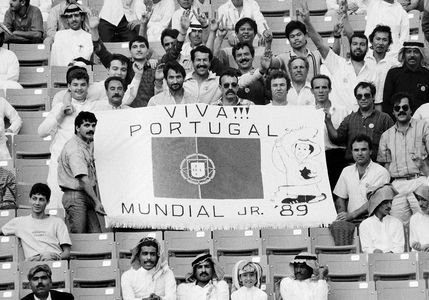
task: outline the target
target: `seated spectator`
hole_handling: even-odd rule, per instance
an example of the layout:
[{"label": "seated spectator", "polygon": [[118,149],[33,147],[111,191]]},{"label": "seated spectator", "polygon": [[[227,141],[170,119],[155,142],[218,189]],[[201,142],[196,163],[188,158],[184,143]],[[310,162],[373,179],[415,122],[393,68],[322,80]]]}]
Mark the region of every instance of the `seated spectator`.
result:
[{"label": "seated spectator", "polygon": [[372,141],[367,135],[359,134],[353,139],[351,144],[353,157],[355,164],[345,167],[341,174],[333,192],[337,197],[336,204],[338,215],[336,220],[343,220],[355,223],[359,223],[367,216],[368,210],[368,198],[367,200],[368,187],[373,186],[380,186],[390,182],[390,176],[387,170],[383,167],[371,160],[372,148]]},{"label": "seated spectator", "polygon": [[140,19],[145,10],[144,2],[140,0],[128,0],[124,1],[120,0],[105,0],[99,16],[100,20],[98,28],[102,42],[126,42],[136,38],[138,34]]},{"label": "seated spectator", "polygon": [[5,34],[0,28],[0,89],[6,90],[7,89],[22,89],[22,86],[17,82],[19,78],[19,62],[17,57],[15,53],[3,47],[5,39]]},{"label": "seated spectator", "polygon": [[414,191],[414,195],[419,203],[421,211],[416,213],[411,216],[410,223],[410,235],[409,240],[411,248],[416,251],[422,251],[429,252],[429,233],[427,230],[429,223],[429,187],[427,184],[423,184]]},{"label": "seated spectator", "polygon": [[235,106],[250,105],[254,105],[254,103],[248,100],[242,99],[238,97],[238,88],[239,90],[237,71],[234,69],[227,69],[219,78],[219,86],[221,90],[222,96],[215,105],[228,106]]},{"label": "seated spectator", "polygon": [[22,298],[22,300],[32,300],[36,299],[41,300],[73,300],[74,296],[70,293],[55,291],[57,290],[52,289],[52,272],[50,268],[46,263],[41,265],[37,265],[31,268],[27,276],[30,286],[33,292],[29,294]]},{"label": "seated spectator", "polygon": [[266,82],[266,86],[270,88],[271,97],[272,101],[266,105],[275,105],[275,106],[279,105],[281,106],[288,105],[287,94],[291,86],[290,80],[286,73],[280,70],[273,70],[269,75]]},{"label": "seated spectator", "polygon": [[124,81],[121,77],[117,76],[113,76],[107,78],[104,82],[106,94],[107,94],[107,101],[97,101],[95,105],[95,110],[105,110],[126,109],[131,107],[123,104],[122,101],[126,90],[126,86]]},{"label": "seated spectator", "polygon": [[69,29],[60,30],[56,32],[54,42],[52,46],[50,65],[53,66],[69,66],[75,58],[82,58],[87,60],[91,60],[93,49],[91,34],[83,30],[84,21],[87,17],[85,12],[78,4],[69,4],[66,8],[61,16],[67,19]]},{"label": "seated spectator", "polygon": [[232,275],[233,284],[231,296],[231,300],[246,300],[250,299],[255,300],[266,300],[268,297],[264,291],[259,288],[261,288],[263,271],[261,266],[255,262],[244,260],[240,260],[235,264]]},{"label": "seated spectator", "polygon": [[386,184],[370,192],[368,196],[369,201],[368,212],[369,216],[367,219],[363,220],[359,227],[359,235],[363,253],[400,253],[404,252],[404,230],[402,222],[397,218],[390,216],[392,201],[396,193],[390,184]]},{"label": "seated spectator", "polygon": [[315,99],[313,94],[311,90],[311,84],[307,81],[309,68],[309,63],[307,59],[299,56],[295,56],[289,60],[288,65],[288,70],[291,77],[291,88],[288,92],[288,100],[291,105],[306,105],[315,106]]},{"label": "seated spectator", "polygon": [[153,0],[151,1],[146,1],[154,3],[152,7],[146,7],[146,11],[151,10],[152,12],[148,25],[147,32],[147,38],[149,42],[155,41],[159,41],[162,31],[168,27],[170,23],[173,14],[175,10],[175,5],[174,0]]},{"label": "seated spectator", "polygon": [[14,173],[4,167],[0,167],[0,193],[1,197],[0,202],[0,209],[17,209],[16,201],[16,197],[17,193],[16,188],[16,179]]},{"label": "seated spectator", "polygon": [[82,111],[75,117],[74,126],[75,134],[71,139],[66,142],[58,160],[58,183],[62,191],[64,192],[62,201],[66,214],[66,223],[71,233],[101,233],[101,224],[96,214],[105,215],[104,209],[97,192],[97,182],[95,170],[93,148],[93,141],[97,120],[94,114],[90,112]]},{"label": "seated spectator", "polygon": [[44,33],[42,15],[40,9],[30,4],[30,0],[10,0],[10,7],[5,15],[3,23],[12,34],[6,36],[6,41],[9,43],[41,43],[43,40],[43,31]]},{"label": "seated spectator", "polygon": [[306,300],[328,300],[328,285],[326,281],[326,277],[328,273],[327,267],[319,266],[317,262],[317,256],[313,254],[305,252],[300,252],[290,263],[294,276],[283,278],[280,283],[280,293],[283,299]]},{"label": "seated spectator", "polygon": [[123,273],[121,277],[121,283],[123,300],[148,299],[176,300],[176,283],[174,275],[169,267],[161,245],[156,239],[149,237],[145,237],[132,249],[131,264],[131,268]]},{"label": "seated spectator", "polygon": [[230,296],[228,284],[223,280],[224,272],[221,268],[215,261],[210,254],[203,253],[203,254],[198,255],[192,263],[192,272],[187,275],[186,283],[180,284],[177,288],[177,300],[199,300],[203,299],[210,300],[228,300]]},{"label": "seated spectator", "polygon": [[421,12],[424,11],[424,6],[425,0],[398,0],[398,1],[402,6],[406,12],[410,12],[412,10],[417,10]]},{"label": "seated spectator", "polygon": [[149,102],[147,106],[164,105],[187,104],[198,102],[195,95],[184,89],[183,85],[186,74],[185,70],[178,62],[174,61],[170,61],[164,66],[163,70],[164,78],[167,84],[168,89],[152,97]]},{"label": "seated spectator", "polygon": [[42,183],[37,183],[33,185],[29,194],[31,206],[31,214],[27,216],[17,217],[11,220],[1,228],[4,235],[14,235],[20,238],[24,252],[25,259],[30,261],[65,260],[69,259],[71,242],[67,228],[64,222],[61,218],[47,214],[45,212],[46,207],[50,200],[51,191],[47,185]]},{"label": "seated spectator", "polygon": [[[7,138],[5,133],[14,134],[18,134],[22,126],[23,122],[17,111],[11,106],[7,100],[0,96],[0,159],[12,159],[8,149],[7,144]],[[5,119],[7,119],[9,123],[9,127],[5,129]]]},{"label": "seated spectator", "polygon": [[[71,4],[76,4],[78,0],[63,0],[50,9],[46,27],[46,37],[44,41],[45,45],[50,48],[54,40],[56,32],[62,30],[70,28],[68,23],[68,19],[63,16],[62,15],[66,8]],[[80,7],[83,11],[87,17],[83,19],[82,29],[89,32],[89,16],[91,16],[91,11],[87,6],[81,5]]]}]

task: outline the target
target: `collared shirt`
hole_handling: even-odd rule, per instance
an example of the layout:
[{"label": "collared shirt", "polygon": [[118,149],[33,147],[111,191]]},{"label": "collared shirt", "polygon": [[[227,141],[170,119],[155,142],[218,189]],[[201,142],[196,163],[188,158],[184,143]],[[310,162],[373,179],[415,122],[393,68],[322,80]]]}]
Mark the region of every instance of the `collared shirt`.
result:
[{"label": "collared shirt", "polygon": [[209,72],[209,77],[202,82],[200,84],[194,76],[198,76],[194,72],[190,74],[187,74],[184,82],[183,86],[186,92],[190,94],[196,95],[198,103],[203,103],[210,104],[216,101],[221,97],[221,91],[219,87],[219,76],[217,76],[213,73]]},{"label": "collared shirt", "polygon": [[51,55],[50,65],[55,66],[67,66],[75,59],[81,57],[89,61],[93,52],[93,44],[91,34],[81,29],[78,30],[68,29],[56,31],[54,42],[52,46]]},{"label": "collared shirt", "polygon": [[[306,57],[309,63],[309,68],[307,78],[308,82],[316,75],[320,74],[320,67],[322,63],[322,57],[319,51],[311,51],[306,47]],[[289,74],[288,64],[291,59],[298,56],[292,49],[278,55],[273,59],[273,64],[279,63],[281,68],[285,70]]]},{"label": "collared shirt", "polygon": [[6,12],[4,20],[4,24],[11,32],[16,31],[33,31],[44,32],[43,26],[43,22],[42,15],[40,9],[34,6],[30,5],[29,6],[25,14],[22,18],[11,9]]},{"label": "collared shirt", "polygon": [[355,111],[359,108],[354,94],[354,89],[357,84],[362,81],[371,82],[377,82],[377,74],[375,69],[369,64],[365,63],[357,75],[351,61],[344,58],[336,54],[330,49],[329,52],[324,62],[329,72],[332,83],[331,101],[336,105],[343,106],[349,111]]},{"label": "collared shirt", "polygon": [[398,53],[404,42],[409,40],[409,20],[407,12],[403,9],[402,5],[396,1],[389,3],[383,0],[377,0],[375,1],[370,1],[367,9],[367,13],[365,33],[367,37],[371,34],[375,27],[380,24],[386,25],[390,27],[392,34],[393,43],[391,46],[391,52]]},{"label": "collared shirt", "polygon": [[419,158],[424,161],[427,158],[429,149],[429,124],[422,120],[411,119],[408,127],[405,133],[398,130],[397,124],[388,129],[381,137],[378,152],[377,161],[381,163],[389,163],[389,172],[392,177],[402,177],[421,173],[417,163],[412,159]]},{"label": "collared shirt", "polygon": [[261,34],[268,28],[267,22],[261,12],[260,8],[258,4],[255,0],[243,0],[241,12],[235,7],[231,0],[227,0],[226,3],[222,4],[218,9],[218,18],[221,20],[225,20],[226,24],[228,24],[231,30],[232,30],[237,22],[241,19],[247,17],[252,19],[256,22],[258,29],[258,33]]},{"label": "collared shirt", "polygon": [[383,98],[383,111],[384,111],[392,115],[393,111],[392,95],[400,91],[410,93],[414,100],[413,106],[414,110],[421,106],[423,104],[428,102],[429,98],[429,69],[421,67],[414,71],[411,70],[404,65],[401,67],[396,67],[389,70],[386,77]]},{"label": "collared shirt", "polygon": [[375,161],[377,156],[377,151],[381,135],[394,124],[390,116],[385,113],[374,110],[369,117],[364,118],[360,110],[353,112],[344,118],[337,130],[338,139],[332,142],[339,143],[347,143],[345,158],[349,161],[353,161],[351,150],[351,143],[355,136],[359,134],[365,134],[369,136],[373,143],[373,149],[371,158]]},{"label": "collared shirt", "polygon": [[101,19],[103,19],[116,27],[120,23],[121,19],[125,16],[126,20],[129,22],[135,20],[140,20],[142,15],[145,10],[145,6],[143,0],[109,0],[110,1],[105,1],[99,15]]},{"label": "collared shirt", "polygon": [[340,176],[333,192],[337,196],[344,199],[348,199],[347,211],[352,212],[358,209],[368,201],[367,196],[368,188],[380,186],[390,182],[390,177],[389,173],[385,168],[374,162],[370,161],[369,165],[366,167],[364,175],[360,179],[358,168],[356,164],[351,165],[344,168]]},{"label": "collared shirt", "polygon": [[283,299],[304,300],[327,300],[329,291],[328,286],[326,280],[314,280],[310,279],[302,280],[296,280],[290,277],[286,277],[281,280],[280,285],[280,293]]},{"label": "collared shirt", "polygon": [[411,216],[410,223],[410,235],[409,239],[410,245],[410,247],[413,243],[418,242],[422,245],[427,244],[429,244],[429,230],[428,232],[429,224],[429,215],[421,212],[418,212]]},{"label": "collared shirt", "polygon": [[93,153],[93,143],[87,143],[75,135],[75,136],[66,143],[58,159],[58,182],[60,187],[76,190],[81,190],[83,189],[77,177],[84,175],[88,176],[91,186],[95,186],[96,182],[95,167]]},{"label": "collared shirt", "polygon": [[98,101],[96,102],[94,110],[96,111],[100,111],[113,110],[127,109],[132,108],[127,105],[122,104],[118,106],[114,106],[108,101],[104,100],[102,101]]},{"label": "collared shirt", "polygon": [[177,289],[177,300],[229,300],[229,289],[228,284],[223,280],[219,281],[211,281],[203,287],[199,286],[195,282],[189,283],[184,283],[179,285]]},{"label": "collared shirt", "polygon": [[170,90],[166,90],[156,95],[151,98],[147,106],[166,105],[186,104],[190,104],[198,102],[197,101],[196,97],[191,93],[190,93],[185,90],[184,91],[182,98],[180,102],[181,103],[177,103],[173,95],[171,95]]},{"label": "collared shirt", "polygon": [[[49,291],[48,298],[47,296],[46,300],[52,300],[51,295],[51,294]],[[37,296],[33,294],[35,300],[40,300]]]},{"label": "collared shirt", "polygon": [[171,20],[171,18],[175,10],[175,0],[161,0],[161,1],[153,5],[153,11],[150,19],[148,24],[147,35],[149,42],[155,41],[159,42],[161,35],[162,31],[167,28]]},{"label": "collared shirt", "polygon": [[290,88],[287,94],[287,99],[289,104],[294,105],[302,106],[303,105],[307,105],[314,106],[315,104],[315,100],[314,95],[311,90],[310,82],[306,82],[299,92],[297,92],[297,91],[294,84],[292,83]]},{"label": "collared shirt", "polygon": [[372,216],[362,221],[359,227],[359,234],[363,253],[373,253],[375,249],[379,249],[384,253],[390,252],[397,253],[404,253],[404,231],[403,224],[400,220],[388,215],[381,220],[373,214]]}]

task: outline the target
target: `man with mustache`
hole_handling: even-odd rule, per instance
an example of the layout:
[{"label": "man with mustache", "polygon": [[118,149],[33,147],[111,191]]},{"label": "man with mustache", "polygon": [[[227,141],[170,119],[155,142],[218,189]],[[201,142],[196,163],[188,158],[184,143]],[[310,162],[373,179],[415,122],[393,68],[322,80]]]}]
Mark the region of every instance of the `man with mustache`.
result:
[{"label": "man with mustache", "polygon": [[71,233],[97,233],[101,232],[101,225],[96,214],[105,215],[104,209],[100,199],[97,193],[97,184],[94,161],[93,148],[93,143],[95,128],[97,123],[97,119],[93,113],[85,111],[81,111],[76,117],[74,122],[75,136],[65,144],[58,160],[58,184],[64,193],[62,201],[66,214],[66,223]]},{"label": "man with mustache", "polygon": [[153,237],[146,237],[141,239],[137,245],[131,251],[131,268],[123,273],[121,277],[121,282],[122,296],[124,300],[133,300],[137,299],[152,300],[176,300],[176,283],[174,275],[167,263],[161,243]]},{"label": "man with mustache", "polygon": [[29,270],[27,277],[29,281],[31,288],[33,292],[22,298],[21,300],[32,300],[36,299],[41,300],[72,300],[75,298],[72,294],[64,292],[60,292],[52,289],[52,272],[50,268],[47,264],[44,264],[35,266]]},{"label": "man with mustache", "polygon": [[217,105],[230,106],[252,105],[255,104],[251,101],[239,98],[238,95],[239,86],[237,72],[235,69],[228,69],[222,73],[222,74],[219,78],[219,86],[222,93],[222,97],[218,100]]},{"label": "man with mustache", "polygon": [[50,65],[55,66],[67,66],[75,59],[80,57],[90,61],[93,49],[91,34],[83,30],[84,21],[87,17],[85,11],[77,4],[69,4],[63,12],[62,17],[66,18],[69,28],[63,30],[57,31],[54,38],[54,42],[52,46]]},{"label": "man with mustache", "polygon": [[288,102],[292,105],[309,105],[313,106],[315,103],[315,99],[313,94],[311,90],[311,86],[307,79],[309,68],[309,64],[308,60],[304,57],[298,56],[294,56],[289,60],[288,65],[288,70],[291,77],[291,88],[288,92]]},{"label": "man with mustache", "polygon": [[302,18],[308,30],[308,34],[318,49],[331,76],[332,84],[332,90],[331,99],[335,105],[339,105],[345,107],[349,112],[357,110],[358,106],[353,95],[354,88],[358,83],[363,81],[368,82],[376,82],[377,76],[375,68],[370,64],[366,63],[364,59],[368,49],[368,40],[365,35],[358,33],[354,33],[350,39],[350,61],[334,53],[313,26],[310,20],[309,10],[306,2],[300,0],[299,14]]},{"label": "man with mustache", "polygon": [[224,272],[217,264],[210,254],[204,253],[198,255],[192,263],[192,271],[187,275],[186,282],[179,285],[177,289],[177,300],[199,300],[203,299],[208,300],[229,300],[229,288],[227,283],[223,280]]},{"label": "man with mustache", "polygon": [[123,104],[122,101],[124,97],[126,89],[126,85],[122,77],[116,76],[112,76],[107,78],[104,82],[105,91],[107,96],[108,101],[97,101],[95,106],[95,110],[99,111],[100,110],[109,110],[124,109],[131,108],[128,106]]},{"label": "man with mustache", "polygon": [[403,66],[390,69],[387,74],[384,87],[383,102],[383,111],[392,114],[394,104],[392,96],[398,92],[404,92],[408,93],[413,97],[414,101],[412,109],[415,111],[417,109],[423,104],[428,103],[429,95],[429,70],[424,67],[424,44],[419,42],[404,42],[403,47],[400,51],[398,57]]},{"label": "man with mustache", "polygon": [[28,261],[68,260],[70,254],[70,248],[72,244],[69,235],[67,228],[63,220],[56,216],[51,216],[45,212],[46,207],[50,200],[51,192],[48,186],[42,183],[37,183],[32,186],[29,194],[31,209],[30,215],[13,218],[0,229],[4,235],[14,235],[21,240],[25,258]]},{"label": "man with mustache", "polygon": [[391,101],[393,104],[393,115],[395,116],[396,122],[393,126],[383,133],[381,137],[378,152],[377,161],[383,165],[389,172],[393,180],[392,184],[395,190],[400,193],[393,199],[391,215],[401,220],[404,224],[408,223],[410,218],[413,213],[420,211],[418,202],[412,192],[419,186],[427,181],[427,177],[429,173],[429,163],[428,159],[429,149],[429,124],[422,120],[417,120],[412,118],[413,97],[409,94],[403,92],[399,92],[393,95]]},{"label": "man with mustache", "polygon": [[369,217],[362,222],[359,227],[359,235],[363,253],[403,253],[405,244],[404,235],[404,230],[402,222],[396,218],[390,215],[392,204],[392,200],[395,196],[396,192],[390,184],[386,184],[377,188],[375,188],[369,192],[369,204],[368,209]]},{"label": "man with mustache", "polygon": [[271,101],[268,105],[281,106],[288,105],[287,96],[288,91],[290,88],[291,84],[290,80],[288,76],[284,71],[278,70],[273,70],[269,75],[266,81],[266,85],[270,88],[271,96]]}]

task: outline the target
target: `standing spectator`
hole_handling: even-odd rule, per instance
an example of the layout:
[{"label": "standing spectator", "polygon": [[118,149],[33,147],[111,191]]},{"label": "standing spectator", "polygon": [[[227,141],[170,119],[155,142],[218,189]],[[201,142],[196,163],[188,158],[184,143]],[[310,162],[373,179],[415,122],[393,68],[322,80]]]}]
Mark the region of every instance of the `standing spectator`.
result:
[{"label": "standing spectator", "polygon": [[271,97],[271,101],[268,105],[275,105],[275,106],[279,105],[281,106],[288,105],[287,94],[291,86],[291,83],[289,78],[285,72],[280,70],[273,70],[269,75],[266,82],[266,86],[270,89]]},{"label": "standing spectator", "polygon": [[411,216],[410,223],[410,229],[409,244],[413,250],[418,251],[422,251],[429,252],[429,233],[427,230],[429,223],[429,187],[427,184],[423,184],[416,189],[413,193],[419,203],[421,211],[416,213]]},{"label": "standing spectator", "polygon": [[352,153],[355,164],[345,167],[341,174],[333,192],[337,197],[336,204],[338,215],[336,220],[343,220],[358,223],[367,217],[368,209],[368,198],[367,200],[368,187],[380,186],[390,182],[390,176],[387,170],[371,160],[372,149],[373,147],[371,139],[367,136],[363,134],[358,134],[353,140],[351,145],[352,149]]},{"label": "standing spectator", "polygon": [[181,17],[184,15],[185,11],[189,16],[191,23],[198,24],[199,22],[197,16],[198,12],[198,8],[199,8],[201,3],[197,0],[177,0],[177,1],[180,6],[173,14],[171,21],[171,29],[175,29],[180,31],[181,25],[180,26],[181,21]]},{"label": "standing spectator", "polygon": [[104,82],[105,92],[107,96],[107,101],[97,101],[95,106],[95,110],[99,111],[100,110],[109,110],[126,109],[130,107],[122,103],[125,93],[126,85],[122,77],[116,76],[112,76],[107,78]]},{"label": "standing spectator", "polygon": [[314,96],[311,90],[311,86],[308,80],[307,82],[309,67],[309,63],[307,59],[299,56],[295,56],[289,60],[288,65],[288,70],[291,77],[291,88],[288,92],[288,100],[291,105],[309,105],[314,106],[315,102]]},{"label": "standing spectator", "polygon": [[404,64],[400,67],[393,68],[388,71],[385,82],[383,100],[383,111],[392,114],[393,110],[393,95],[398,92],[405,92],[410,94],[413,98],[413,107],[410,108],[414,111],[420,107],[423,103],[428,103],[429,95],[429,70],[424,67],[424,44],[419,42],[404,42],[404,46],[399,53],[399,61]]},{"label": "standing spectator", "polygon": [[150,237],[146,237],[141,239],[137,245],[132,249],[131,264],[131,268],[123,273],[121,277],[121,283],[122,295],[124,300],[149,299],[176,300],[176,283],[174,275],[169,267],[160,242]]},{"label": "standing spectator", "polygon": [[[352,1],[347,1],[348,10],[347,13],[350,14],[357,14],[361,15],[366,14],[367,7],[368,3],[369,0],[354,0]],[[326,0],[326,4],[328,10],[326,14],[327,15],[333,16],[338,14],[341,13],[345,0]]]},{"label": "standing spectator", "polygon": [[45,213],[46,207],[50,200],[51,192],[48,186],[42,183],[37,183],[32,186],[29,196],[31,205],[31,214],[27,216],[17,217],[11,220],[1,228],[4,235],[14,235],[20,238],[24,252],[25,259],[29,261],[64,260],[69,259],[71,242],[67,228],[62,219],[56,216],[52,216]]},{"label": "standing spectator", "polygon": [[147,4],[146,10],[153,10],[148,24],[147,33],[147,37],[149,42],[155,41],[158,42],[161,36],[162,31],[167,28],[170,23],[173,14],[175,9],[175,5],[174,0],[149,0],[148,3],[153,3],[152,8]]},{"label": "standing spectator", "polygon": [[62,30],[56,32],[54,42],[52,46],[50,65],[53,66],[67,66],[71,64],[74,59],[81,58],[90,60],[92,55],[93,49],[91,34],[83,30],[84,21],[87,17],[85,12],[78,4],[69,4],[63,12],[62,17],[66,18],[69,28]]},{"label": "standing spectator", "polygon": [[62,201],[66,212],[66,223],[71,233],[96,233],[101,232],[101,225],[96,214],[105,215],[104,209],[97,193],[96,178],[93,151],[93,139],[97,120],[94,114],[90,112],[82,111],[76,116],[74,124],[75,136],[65,144],[58,160],[58,183],[64,193]]},{"label": "standing spectator", "polygon": [[243,99],[239,98],[238,93],[239,86],[237,73],[235,69],[227,69],[219,78],[219,85],[222,95],[222,97],[218,100],[217,105],[228,106],[236,106],[249,105],[253,105],[254,103],[248,100]]},{"label": "standing spectator", "polygon": [[392,209],[392,200],[395,196],[395,191],[389,183],[376,189],[368,194],[369,201],[368,212],[370,217],[361,222],[359,229],[359,235],[363,253],[400,253],[404,252],[404,229],[400,220],[390,215],[391,207]]},{"label": "standing spectator", "polygon": [[416,188],[427,181],[427,177],[429,168],[427,157],[429,152],[429,124],[422,120],[411,119],[413,103],[413,99],[411,95],[400,92],[392,96],[393,111],[396,121],[394,125],[382,134],[379,145],[377,161],[382,164],[389,172],[393,180],[392,185],[399,194],[393,199],[392,210],[392,215],[407,224],[412,214],[419,211],[419,205],[413,194]]},{"label": "standing spectator", "polygon": [[9,43],[41,43],[43,40],[43,31],[44,33],[42,15],[40,9],[30,4],[30,0],[10,0],[10,7],[6,13],[4,19],[4,24],[12,34],[6,36],[6,41]]}]

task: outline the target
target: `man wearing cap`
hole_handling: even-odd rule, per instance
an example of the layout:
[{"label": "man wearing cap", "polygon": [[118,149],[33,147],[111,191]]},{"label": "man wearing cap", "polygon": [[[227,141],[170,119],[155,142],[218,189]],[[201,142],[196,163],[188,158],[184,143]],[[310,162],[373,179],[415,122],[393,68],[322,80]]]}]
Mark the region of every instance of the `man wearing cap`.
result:
[{"label": "man wearing cap", "polygon": [[146,237],[141,239],[137,245],[132,249],[131,262],[131,268],[122,274],[121,281],[122,296],[124,300],[134,300],[138,299],[155,300],[176,300],[176,283],[174,275],[170,269],[165,258],[161,244],[154,238],[150,237]]},{"label": "man wearing cap", "polygon": [[224,272],[215,262],[210,254],[203,253],[203,254],[198,255],[192,263],[192,272],[187,276],[186,283],[180,284],[177,289],[177,300],[199,300],[203,299],[208,300],[229,300],[229,291],[228,284],[223,279]]},{"label": "man wearing cap", "polygon": [[32,291],[34,291],[21,299],[22,300],[72,300],[75,298],[72,294],[64,292],[60,292],[52,289],[52,272],[50,268],[47,264],[43,264],[35,266],[29,270],[27,277],[29,281]]},{"label": "man wearing cap", "polygon": [[419,42],[404,42],[403,47],[400,51],[398,58],[403,65],[389,70],[386,77],[383,96],[383,111],[392,115],[394,103],[392,101],[392,96],[398,92],[408,92],[414,99],[414,105],[412,108],[414,111],[419,108],[422,104],[427,103],[429,98],[429,70],[424,67],[424,44]]},{"label": "man wearing cap", "polygon": [[429,252],[429,230],[428,232],[429,224],[429,187],[427,184],[423,184],[414,191],[414,195],[418,201],[421,211],[416,213],[411,216],[410,223],[410,235],[409,240],[411,248],[416,251],[422,251]]},{"label": "man wearing cap", "polygon": [[306,300],[328,300],[328,285],[326,281],[326,277],[328,273],[327,267],[319,266],[317,260],[317,256],[313,254],[305,252],[301,252],[290,262],[290,266],[292,269],[294,276],[283,278],[280,283],[280,293],[283,299]]},{"label": "man wearing cap", "polygon": [[57,66],[67,66],[75,59],[80,57],[90,61],[93,50],[93,46],[91,34],[83,30],[83,25],[86,18],[86,12],[77,4],[69,4],[64,11],[62,17],[66,18],[69,28],[62,30],[56,32],[53,45],[52,45],[50,65]]},{"label": "man wearing cap", "polygon": [[402,222],[398,219],[389,215],[392,207],[392,201],[396,194],[396,192],[390,184],[386,184],[369,192],[369,205],[368,209],[369,217],[362,222],[359,227],[359,234],[363,253],[400,253],[404,252],[404,230]]}]

